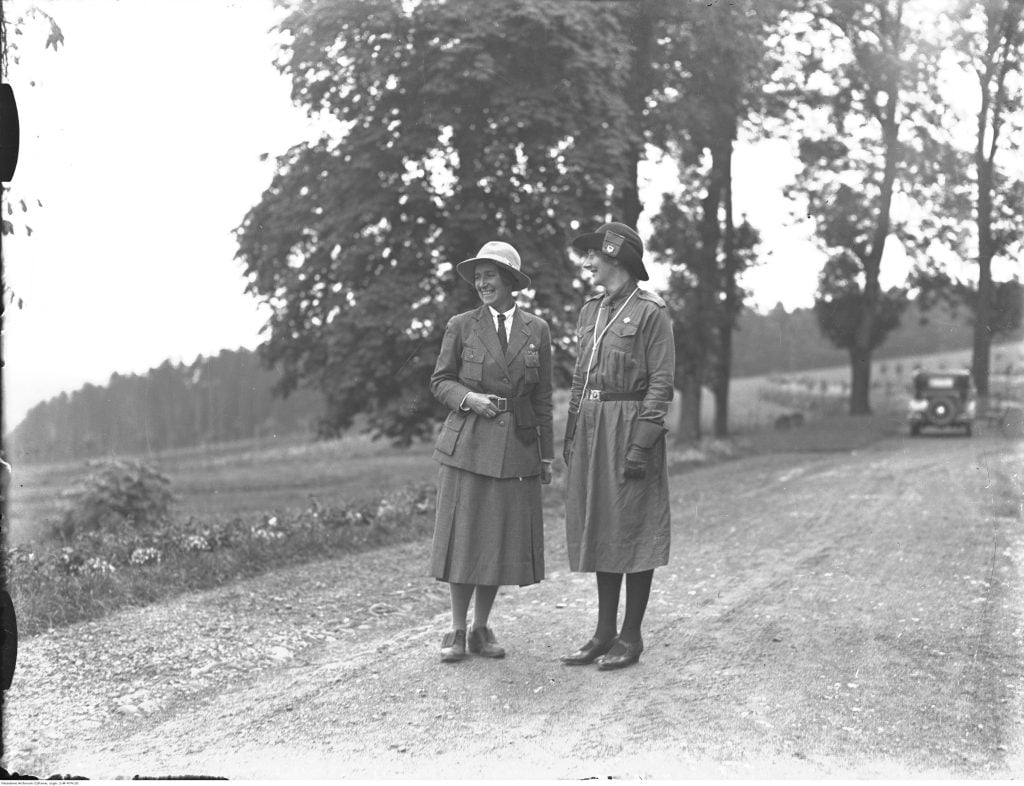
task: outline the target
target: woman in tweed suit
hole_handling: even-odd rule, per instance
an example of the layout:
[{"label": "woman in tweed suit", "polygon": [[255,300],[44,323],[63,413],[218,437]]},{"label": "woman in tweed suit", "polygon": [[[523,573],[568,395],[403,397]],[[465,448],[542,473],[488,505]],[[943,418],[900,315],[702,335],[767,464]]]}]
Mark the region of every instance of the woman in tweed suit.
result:
[{"label": "woman in tweed suit", "polygon": [[[546,321],[516,307],[514,292],[530,285],[530,279],[522,273],[519,255],[511,245],[496,240],[486,243],[477,256],[457,264],[457,273],[475,287],[483,305],[454,317],[448,323],[431,382],[432,394],[451,410],[439,434],[433,456],[440,464],[437,509],[431,564],[432,575],[450,584],[453,629],[442,640],[441,661],[461,661],[468,652],[499,659],[505,655],[487,621],[500,584],[529,585],[544,578],[543,531],[541,485],[550,483],[553,456],[551,355],[550,332]],[[467,613],[475,593],[473,625],[467,636]]]}]

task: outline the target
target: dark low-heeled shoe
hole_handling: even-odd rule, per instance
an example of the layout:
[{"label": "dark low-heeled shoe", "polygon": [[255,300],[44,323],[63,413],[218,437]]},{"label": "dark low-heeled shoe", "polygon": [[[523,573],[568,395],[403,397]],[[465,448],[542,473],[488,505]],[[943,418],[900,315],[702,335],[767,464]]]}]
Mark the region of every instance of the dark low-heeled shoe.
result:
[{"label": "dark low-heeled shoe", "polygon": [[637,663],[643,650],[643,643],[641,639],[634,643],[625,642],[620,639],[616,639],[613,647],[597,661],[599,670],[607,670],[620,669]]},{"label": "dark low-heeled shoe", "polygon": [[574,652],[561,657],[561,662],[566,665],[586,665],[591,663],[609,651],[616,640],[614,637],[603,642],[596,638],[592,638],[591,640]]}]

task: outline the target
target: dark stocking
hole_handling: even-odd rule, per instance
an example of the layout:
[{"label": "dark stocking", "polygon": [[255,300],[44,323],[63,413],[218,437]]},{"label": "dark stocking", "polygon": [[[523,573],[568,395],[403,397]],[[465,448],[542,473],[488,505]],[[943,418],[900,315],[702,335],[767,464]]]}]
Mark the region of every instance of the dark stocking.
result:
[{"label": "dark stocking", "polygon": [[596,572],[599,604],[597,628],[594,635],[599,641],[604,642],[614,638],[617,632],[617,619],[620,593],[623,573]]},{"label": "dark stocking", "polygon": [[626,574],[626,604],[624,618],[620,636],[623,641],[630,643],[635,643],[641,639],[641,627],[648,602],[653,576],[653,569],[639,572]]}]

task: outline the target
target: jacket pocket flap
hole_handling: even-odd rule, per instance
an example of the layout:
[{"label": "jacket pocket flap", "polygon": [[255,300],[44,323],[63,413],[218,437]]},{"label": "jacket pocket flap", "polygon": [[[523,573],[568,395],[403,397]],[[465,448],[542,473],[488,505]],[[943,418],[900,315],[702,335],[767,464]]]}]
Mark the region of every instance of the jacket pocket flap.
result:
[{"label": "jacket pocket flap", "polygon": [[437,450],[447,455],[451,455],[454,453],[459,436],[466,420],[465,416],[452,412],[446,420],[438,436],[435,446]]},{"label": "jacket pocket flap", "polygon": [[613,333],[619,336],[626,337],[632,336],[637,333],[638,327],[632,324],[614,324],[608,329]]}]

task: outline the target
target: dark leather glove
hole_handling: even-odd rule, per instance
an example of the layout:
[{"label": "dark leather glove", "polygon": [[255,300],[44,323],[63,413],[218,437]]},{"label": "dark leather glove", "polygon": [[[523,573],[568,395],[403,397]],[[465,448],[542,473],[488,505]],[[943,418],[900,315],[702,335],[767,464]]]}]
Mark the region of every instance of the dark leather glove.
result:
[{"label": "dark leather glove", "polygon": [[640,479],[645,477],[649,452],[649,448],[643,448],[634,444],[629,447],[625,459],[625,472],[624,474],[626,479]]},{"label": "dark leather glove", "polygon": [[661,439],[666,429],[656,423],[646,420],[639,420],[634,425],[630,442],[625,459],[625,470],[624,474],[626,479],[639,479],[645,477],[651,447]]},{"label": "dark leather glove", "polygon": [[571,449],[576,426],[577,414],[570,411],[567,416],[566,429],[563,444],[563,458],[567,466],[568,466],[572,451]]}]

